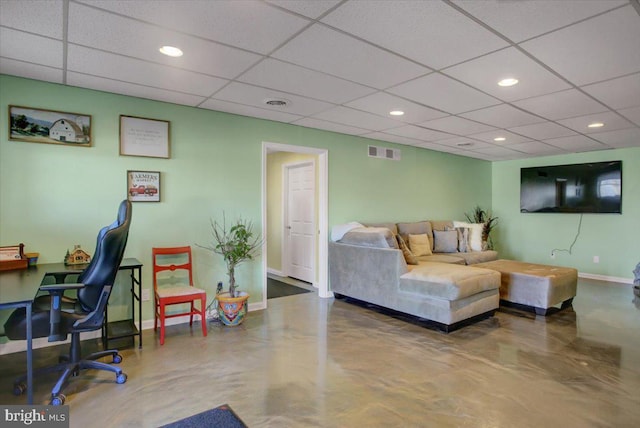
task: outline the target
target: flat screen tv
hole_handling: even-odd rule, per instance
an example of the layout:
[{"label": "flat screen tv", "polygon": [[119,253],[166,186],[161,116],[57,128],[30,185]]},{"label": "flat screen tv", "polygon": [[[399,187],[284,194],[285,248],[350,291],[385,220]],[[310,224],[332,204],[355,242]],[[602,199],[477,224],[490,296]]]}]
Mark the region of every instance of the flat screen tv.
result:
[{"label": "flat screen tv", "polygon": [[608,161],[603,162],[521,168],[520,212],[525,213],[621,213],[622,199],[622,161]]}]

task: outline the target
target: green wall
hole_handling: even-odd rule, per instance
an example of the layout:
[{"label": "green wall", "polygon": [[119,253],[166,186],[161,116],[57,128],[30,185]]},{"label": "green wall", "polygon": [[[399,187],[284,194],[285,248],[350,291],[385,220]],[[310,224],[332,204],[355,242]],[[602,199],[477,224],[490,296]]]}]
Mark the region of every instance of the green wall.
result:
[{"label": "green wall", "polygon": [[[41,263],[60,261],[68,248],[78,244],[92,253],[98,228],[114,220],[118,203],[126,197],[126,171],[130,169],[162,172],[162,201],[158,203],[134,203],[132,224],[125,257],[137,257],[145,266],[143,273],[144,288],[151,288],[151,247],[209,243],[209,217],[219,218],[224,210],[228,217],[242,215],[261,227],[262,141],[328,149],[329,155],[329,226],[353,220],[368,221],[462,218],[476,203],[489,208],[491,203],[491,163],[422,149],[258,119],[8,76],[0,75],[0,136],[0,246],[24,242],[28,251],[39,251]],[[7,125],[8,105],[14,105],[92,114],[94,147],[87,148],[9,141]],[[119,156],[119,114],[171,121],[171,159]],[[196,267],[195,278],[200,286],[212,292],[218,280],[226,280],[222,259],[196,247],[194,256]],[[240,268],[237,280],[243,289],[250,292],[253,303],[262,301],[262,267],[259,259]],[[368,143],[402,149],[402,161],[392,161],[367,157]],[[151,302],[145,302],[144,319],[152,319]]]},{"label": "green wall", "polygon": [[[574,267],[582,273],[625,279],[633,278],[632,271],[640,260],[640,148],[630,148],[512,161],[494,162],[492,168],[492,202],[493,214],[499,217],[499,224],[494,233],[501,257],[522,260],[531,262]],[[520,168],[524,167],[604,161],[609,160],[623,160],[622,214],[584,214],[580,233],[571,253],[558,251],[554,260],[550,252],[554,249],[569,249],[578,231],[580,214],[519,213],[520,187]],[[593,264],[593,256],[599,256],[601,262]]]}]

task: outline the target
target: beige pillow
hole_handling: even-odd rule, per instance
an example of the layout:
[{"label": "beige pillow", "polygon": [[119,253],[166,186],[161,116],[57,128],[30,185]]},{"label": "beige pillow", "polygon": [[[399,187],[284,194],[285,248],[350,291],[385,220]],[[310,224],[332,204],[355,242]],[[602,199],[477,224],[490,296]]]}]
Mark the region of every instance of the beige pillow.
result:
[{"label": "beige pillow", "polygon": [[432,255],[431,244],[427,234],[421,234],[415,235],[409,234],[409,247],[414,256],[427,256]]},{"label": "beige pillow", "polygon": [[407,264],[414,265],[418,265],[419,263],[417,259],[408,247],[401,235],[396,235],[396,238],[398,242],[399,247],[402,252],[404,257]]}]

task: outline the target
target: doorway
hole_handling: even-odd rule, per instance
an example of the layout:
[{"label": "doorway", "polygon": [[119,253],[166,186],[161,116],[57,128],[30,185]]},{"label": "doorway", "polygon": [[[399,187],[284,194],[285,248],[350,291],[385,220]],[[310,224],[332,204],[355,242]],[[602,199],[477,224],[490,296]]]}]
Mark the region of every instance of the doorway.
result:
[{"label": "doorway", "polygon": [[[267,207],[268,201],[274,192],[282,193],[282,189],[269,189],[268,170],[268,155],[281,152],[312,155],[315,159],[317,206],[315,218],[315,225],[311,231],[317,236],[316,254],[313,258],[315,270],[311,283],[318,292],[319,296],[324,298],[334,296],[328,289],[328,259],[327,255],[328,245],[328,150],[300,146],[296,146],[277,143],[263,142],[262,204],[262,229],[267,237],[263,246],[263,299],[262,306],[266,308],[267,301],[266,296],[267,272],[271,270],[267,262],[269,257],[274,256],[280,258],[283,254],[273,254],[273,249],[270,253],[269,247],[274,243],[268,240],[279,240],[278,236],[268,236],[269,225],[275,222],[281,225],[285,220],[277,215],[269,216]],[[280,268],[280,275],[284,269]]]}]

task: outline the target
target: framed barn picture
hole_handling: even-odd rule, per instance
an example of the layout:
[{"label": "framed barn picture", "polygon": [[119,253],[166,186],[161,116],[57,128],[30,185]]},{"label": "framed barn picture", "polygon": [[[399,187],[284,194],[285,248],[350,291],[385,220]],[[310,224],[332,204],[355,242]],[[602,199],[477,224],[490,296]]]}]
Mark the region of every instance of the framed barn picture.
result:
[{"label": "framed barn picture", "polygon": [[56,111],[16,106],[9,106],[9,140],[85,147],[92,147],[91,116],[86,114]]}]

